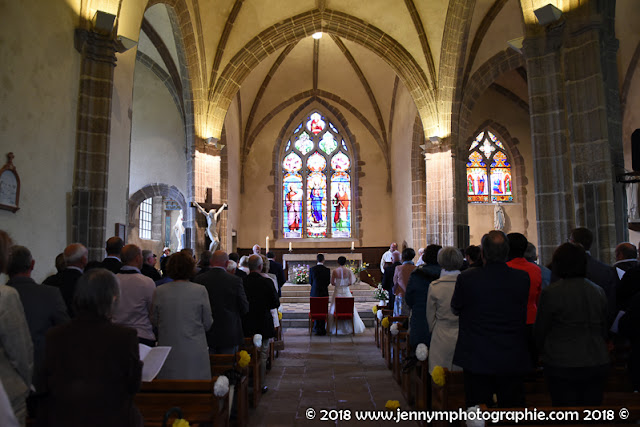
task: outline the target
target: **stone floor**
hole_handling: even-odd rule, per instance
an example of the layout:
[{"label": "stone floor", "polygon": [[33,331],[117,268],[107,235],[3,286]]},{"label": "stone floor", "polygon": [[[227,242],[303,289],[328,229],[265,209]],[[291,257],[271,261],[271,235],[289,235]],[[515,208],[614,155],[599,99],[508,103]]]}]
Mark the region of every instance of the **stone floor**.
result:
[{"label": "stone floor", "polygon": [[[355,421],[354,410],[377,410],[384,411],[387,400],[399,400],[402,409],[409,409],[403,398],[400,387],[392,378],[391,371],[386,368],[379,349],[375,345],[373,328],[369,328],[362,334],[354,336],[309,336],[306,329],[293,328],[284,330],[285,350],[280,352],[270,373],[266,377],[266,384],[270,389],[262,398],[257,409],[250,409],[249,426],[310,426],[353,425],[368,426],[389,425],[393,422]],[[322,409],[327,410],[351,410],[351,421],[320,421]],[[307,420],[306,413],[309,408],[313,408],[316,414],[314,420]],[[416,425],[409,421],[402,424]]]}]

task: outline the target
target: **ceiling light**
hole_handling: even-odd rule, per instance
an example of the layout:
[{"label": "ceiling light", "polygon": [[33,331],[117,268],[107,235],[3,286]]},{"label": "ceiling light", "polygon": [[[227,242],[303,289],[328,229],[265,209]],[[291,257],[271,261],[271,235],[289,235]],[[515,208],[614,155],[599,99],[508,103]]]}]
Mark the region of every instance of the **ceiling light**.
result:
[{"label": "ceiling light", "polygon": [[323,33],[321,32],[317,32],[313,34],[312,37],[313,38],[317,40],[321,39],[323,35]]}]

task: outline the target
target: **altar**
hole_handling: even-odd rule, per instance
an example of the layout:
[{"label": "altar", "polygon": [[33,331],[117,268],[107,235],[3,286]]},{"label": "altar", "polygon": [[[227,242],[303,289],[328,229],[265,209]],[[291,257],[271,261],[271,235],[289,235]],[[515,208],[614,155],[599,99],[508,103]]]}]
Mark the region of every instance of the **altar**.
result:
[{"label": "altar", "polygon": [[[283,262],[283,267],[286,272],[287,278],[287,282],[294,283],[293,276],[294,278],[293,268],[299,266],[306,266],[307,269],[317,264],[317,253],[311,253],[309,254],[285,254],[282,256]],[[338,267],[337,261],[340,256],[344,256],[347,260],[347,264],[354,264],[358,267],[362,265],[362,253],[323,253],[325,258],[324,265],[332,270]]]}]

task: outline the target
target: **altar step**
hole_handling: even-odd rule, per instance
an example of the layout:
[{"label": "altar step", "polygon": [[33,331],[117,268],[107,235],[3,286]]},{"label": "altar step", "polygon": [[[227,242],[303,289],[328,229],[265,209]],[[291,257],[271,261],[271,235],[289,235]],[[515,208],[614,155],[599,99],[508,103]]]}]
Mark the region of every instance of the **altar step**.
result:
[{"label": "altar step", "polygon": [[[308,328],[309,321],[308,320],[308,307],[306,312],[290,312],[284,311],[282,320],[281,321],[281,325],[285,328]],[[359,315],[366,327],[375,327],[375,317],[370,307],[366,310],[358,310]]]},{"label": "altar step", "polygon": [[[309,303],[309,299],[311,287],[310,285],[296,285],[288,283],[282,286],[282,293],[280,299],[280,303]],[[373,293],[374,289],[366,283],[360,283],[350,287],[351,292],[354,297],[356,302],[369,302],[374,303],[378,300],[373,299]],[[334,287],[329,285],[329,297],[333,294]]]}]

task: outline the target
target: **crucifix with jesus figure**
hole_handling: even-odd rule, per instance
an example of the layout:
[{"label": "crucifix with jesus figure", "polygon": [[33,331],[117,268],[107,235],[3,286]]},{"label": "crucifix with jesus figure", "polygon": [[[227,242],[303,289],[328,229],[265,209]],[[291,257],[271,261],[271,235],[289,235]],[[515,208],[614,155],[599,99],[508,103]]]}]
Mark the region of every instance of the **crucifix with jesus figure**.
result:
[{"label": "crucifix with jesus figure", "polygon": [[206,188],[206,200],[204,203],[200,204],[194,201],[190,205],[197,208],[199,212],[206,216],[207,222],[207,235],[210,240],[209,251],[213,252],[218,248],[220,243],[219,234],[217,230],[218,220],[223,210],[228,208],[228,204],[224,203],[221,205],[212,203],[212,188]]}]

